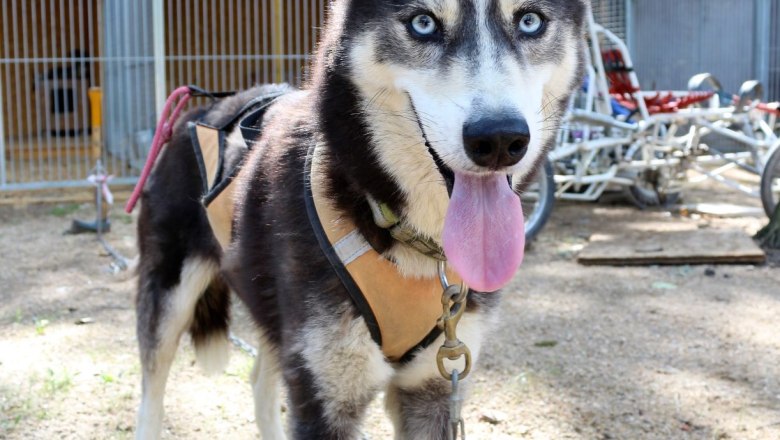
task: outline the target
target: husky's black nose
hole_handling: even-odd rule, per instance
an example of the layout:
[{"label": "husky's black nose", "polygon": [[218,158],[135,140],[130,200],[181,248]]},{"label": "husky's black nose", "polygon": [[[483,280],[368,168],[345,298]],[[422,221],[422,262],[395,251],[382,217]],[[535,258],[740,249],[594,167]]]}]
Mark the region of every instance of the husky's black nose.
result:
[{"label": "husky's black nose", "polygon": [[464,146],[467,154],[478,166],[495,169],[511,166],[516,164],[526,155],[530,138],[529,128],[525,119],[519,116],[511,117],[501,117],[495,118],[485,118],[474,121],[469,121],[464,124],[463,135]]}]

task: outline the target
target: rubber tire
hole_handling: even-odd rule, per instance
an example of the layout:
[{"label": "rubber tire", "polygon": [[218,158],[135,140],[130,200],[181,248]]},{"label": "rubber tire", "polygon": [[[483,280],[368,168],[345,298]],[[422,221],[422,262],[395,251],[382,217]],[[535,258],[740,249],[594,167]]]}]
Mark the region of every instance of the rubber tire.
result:
[{"label": "rubber tire", "polygon": [[528,213],[523,212],[526,219],[525,228],[525,238],[527,244],[533,241],[533,240],[543,228],[549,219],[555,202],[555,192],[556,188],[552,165],[547,158],[537,172],[534,180],[540,185],[540,196],[539,200],[534,206],[532,211]]},{"label": "rubber tire", "polygon": [[666,208],[676,205],[681,199],[681,192],[671,192],[663,195],[663,202],[661,199],[661,195],[654,191],[650,190],[634,185],[627,187],[626,195],[630,202],[640,209],[655,208],[657,207]]},{"label": "rubber tire", "polygon": [[767,216],[771,218],[775,210],[777,201],[775,201],[771,190],[773,179],[780,179],[780,144],[778,146],[767,161],[761,179],[760,190],[762,203]]}]

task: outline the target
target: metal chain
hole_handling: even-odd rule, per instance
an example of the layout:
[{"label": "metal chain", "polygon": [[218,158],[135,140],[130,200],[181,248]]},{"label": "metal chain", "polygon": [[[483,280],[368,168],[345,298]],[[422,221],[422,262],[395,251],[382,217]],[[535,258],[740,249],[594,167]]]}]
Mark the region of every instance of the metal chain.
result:
[{"label": "metal chain", "polygon": [[[437,365],[440,373],[445,380],[451,381],[452,387],[449,404],[449,418],[447,428],[447,440],[455,440],[459,437],[465,440],[465,425],[461,414],[463,398],[459,385],[461,381],[467,377],[471,369],[472,360],[470,351],[466,344],[459,340],[456,333],[457,326],[466,308],[467,299],[469,288],[463,283],[456,285],[450,285],[446,276],[445,262],[440,261],[438,266],[440,279],[443,290],[442,299],[442,315],[438,322],[438,327],[444,331],[445,339],[437,354]],[[456,361],[461,358],[465,360],[463,372],[456,369],[448,372],[444,364],[444,360]]]}]

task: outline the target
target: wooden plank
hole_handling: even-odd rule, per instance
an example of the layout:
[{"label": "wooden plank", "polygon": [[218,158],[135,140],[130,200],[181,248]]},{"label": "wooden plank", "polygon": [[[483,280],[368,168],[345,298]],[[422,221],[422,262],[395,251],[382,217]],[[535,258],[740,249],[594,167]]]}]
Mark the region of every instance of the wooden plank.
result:
[{"label": "wooden plank", "polygon": [[[22,209],[32,205],[47,204],[70,203],[93,203],[95,198],[95,192],[94,187],[84,187],[82,188],[72,188],[67,191],[61,191],[55,194],[43,194],[10,192],[3,196],[0,196],[0,207],[9,206]],[[121,185],[119,190],[112,187],[112,191],[115,201],[115,206],[122,207],[129,198],[132,193],[127,185]]]},{"label": "wooden plank", "polygon": [[590,243],[580,253],[577,260],[581,265],[669,265],[692,264],[759,264],[765,262],[766,258],[765,254],[748,235],[741,231],[715,230],[700,230],[696,231],[638,232],[618,235],[593,235]]},{"label": "wooden plank", "polygon": [[47,160],[60,158],[75,157],[83,158],[90,157],[91,152],[89,140],[81,137],[69,138],[62,137],[58,148],[56,138],[49,138],[49,143],[44,142],[39,144],[36,139],[18,141],[8,144],[6,151],[6,159],[25,160]]},{"label": "wooden plank", "polygon": [[698,203],[696,204],[683,205],[678,209],[682,215],[686,215],[694,213],[723,218],[736,218],[749,216],[762,217],[765,215],[763,208],[756,206],[746,206],[723,203]]}]

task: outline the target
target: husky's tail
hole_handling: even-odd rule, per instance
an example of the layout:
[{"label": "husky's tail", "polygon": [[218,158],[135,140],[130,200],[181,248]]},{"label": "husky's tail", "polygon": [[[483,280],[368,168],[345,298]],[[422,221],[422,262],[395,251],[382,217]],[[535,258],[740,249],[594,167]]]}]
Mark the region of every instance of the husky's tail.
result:
[{"label": "husky's tail", "polygon": [[226,366],[229,358],[229,351],[228,330],[230,318],[229,314],[230,306],[230,292],[225,282],[218,275],[199,299],[196,305],[189,330],[195,350],[197,362],[207,374],[214,374],[222,372]]}]

